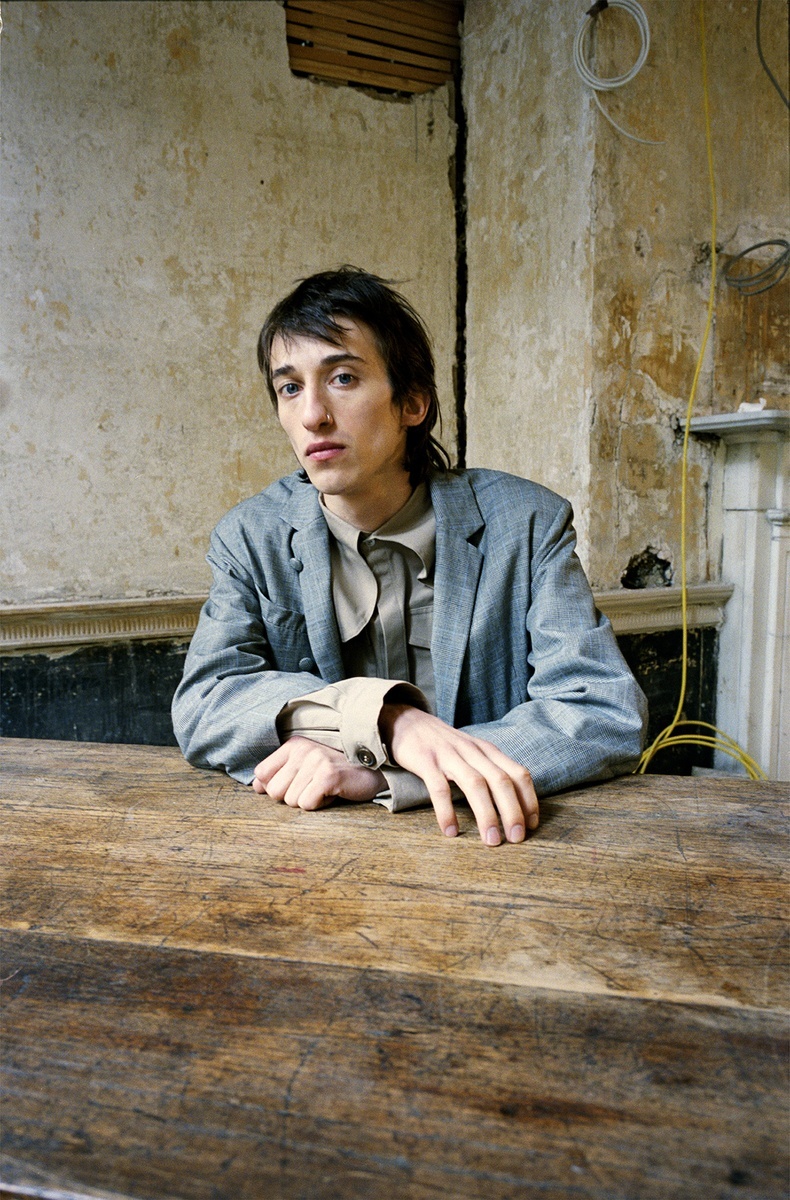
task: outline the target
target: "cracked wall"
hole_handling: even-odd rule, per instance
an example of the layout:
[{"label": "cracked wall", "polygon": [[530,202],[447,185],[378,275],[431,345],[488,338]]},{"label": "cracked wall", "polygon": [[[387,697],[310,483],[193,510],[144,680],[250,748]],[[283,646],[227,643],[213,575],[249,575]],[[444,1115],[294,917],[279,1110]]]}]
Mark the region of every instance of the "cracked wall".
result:
[{"label": "cracked wall", "polygon": [[254,357],[257,334],[269,307],[304,273],[351,261],[397,280],[434,331],[447,444],[454,444],[452,366],[455,341],[454,201],[448,179],[455,134],[448,88],[403,103],[293,77],[288,67],[284,13],[279,3],[19,2],[2,7],[3,128],[0,149],[2,336],[5,352],[0,374],[0,450],[4,499],[0,521],[0,602],[202,592],[211,578],[204,560],[210,528],[227,508],[293,468],[293,459],[266,397]]},{"label": "cracked wall", "polygon": [[[663,146],[640,145],[621,136],[600,116],[572,68],[571,51],[578,15],[556,0],[540,6],[523,0],[468,0],[465,42],[470,171],[469,210],[470,461],[514,469],[570,496],[576,508],[581,553],[595,587],[617,587],[630,559],[650,545],[670,560],[679,579],[680,418],[684,416],[705,324],[710,270],[710,204],[703,119],[698,4],[691,0],[669,5],[643,0],[652,35],[648,62],[633,82],[600,101],[620,125]],[[719,213],[720,263],[763,238],[787,236],[787,113],[758,62],[753,5],[729,1],[706,6],[708,64]],[[788,279],[778,289],[747,300],[719,281],[716,325],[701,376],[695,412],[730,411],[764,393],[774,408],[787,405]],[[711,509],[714,451],[692,441],[689,476],[689,581],[719,577],[718,519]],[[635,26],[624,12],[610,9],[603,15],[594,39],[591,63],[603,77],[626,70],[638,55]],[[764,0],[762,44],[779,80],[787,78],[787,8],[777,0]]]},{"label": "cracked wall", "polygon": [[[201,592],[209,577],[203,560],[208,530],[226,508],[291,468],[292,460],[265,398],[254,360],[254,340],[267,309],[299,275],[342,261],[356,261],[399,280],[435,334],[447,443],[453,443],[452,363],[455,315],[453,199],[448,181],[454,138],[447,88],[404,104],[294,78],[288,70],[282,7],[277,3],[17,3],[4,6],[0,204],[3,362],[0,368],[0,446],[4,499],[0,522],[0,601]],[[710,229],[699,70],[698,4],[644,2],[653,37],[649,61],[634,83],[601,101],[623,125],[666,145],[651,148],[626,141],[598,115],[572,69],[571,50],[578,15],[558,0],[467,0],[464,41],[465,98],[468,112],[468,461],[529,475],[569,496],[575,504],[582,556],[597,587],[616,587],[631,557],[649,545],[678,568],[679,417],[683,415],[706,314]],[[756,59],[753,4],[726,2],[706,6],[722,259],[787,228],[787,114]],[[730,410],[767,389],[772,406],[786,404],[788,281],[750,300],[719,284],[715,334],[700,385],[697,411]],[[718,542],[709,507],[713,451],[692,445],[690,578],[697,581],[718,575]],[[602,70],[630,65],[636,50],[628,17],[609,9],[594,51]],[[779,79],[786,78],[787,13],[781,0],[763,0],[763,45]]]},{"label": "cracked wall", "polygon": [[464,27],[464,92],[468,129],[467,172],[468,214],[467,401],[467,463],[508,470],[548,484],[572,500],[583,542],[588,520],[591,409],[590,374],[592,280],[589,205],[594,146],[589,112],[579,103],[571,59],[573,28],[558,0],[539,5],[516,0],[467,0]]}]

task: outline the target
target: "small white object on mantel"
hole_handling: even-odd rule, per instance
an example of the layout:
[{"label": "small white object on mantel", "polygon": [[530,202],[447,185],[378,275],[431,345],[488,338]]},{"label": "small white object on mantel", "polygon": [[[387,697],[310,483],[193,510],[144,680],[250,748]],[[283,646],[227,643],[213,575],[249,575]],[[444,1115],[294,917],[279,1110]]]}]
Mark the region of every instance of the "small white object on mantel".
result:
[{"label": "small white object on mantel", "polygon": [[754,402],[743,401],[739,406],[737,412],[746,412],[763,411],[766,407],[766,398],[761,398]]},{"label": "small white object on mantel", "polygon": [[[790,411],[768,408],[763,400],[755,404],[742,404],[738,412],[691,417],[690,434],[720,437],[724,445],[721,579],[734,586],[720,633],[716,725],[735,739],[755,759],[771,779],[790,781]],[[734,760],[717,753],[716,768],[733,771]]]}]

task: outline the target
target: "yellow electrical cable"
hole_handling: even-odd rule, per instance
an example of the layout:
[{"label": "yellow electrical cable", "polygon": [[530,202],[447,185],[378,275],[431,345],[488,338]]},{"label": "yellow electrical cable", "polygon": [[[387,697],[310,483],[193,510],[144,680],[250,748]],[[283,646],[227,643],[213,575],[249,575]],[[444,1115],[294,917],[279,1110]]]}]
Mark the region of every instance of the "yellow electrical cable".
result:
[{"label": "yellow electrical cable", "polygon": [[[699,10],[700,14],[701,58],[706,143],[711,202],[711,276],[705,328],[689,395],[684,432],[681,471],[681,580],[682,658],[681,685],[677,707],[671,724],[662,730],[641,757],[635,772],[643,774],[656,753],[669,746],[685,744],[714,748],[739,761],[751,779],[765,779],[766,775],[755,761],[727,734],[707,722],[681,719],[686,697],[688,670],[687,537],[687,498],[688,452],[691,419],[700,375],[714,315],[717,266],[716,236],[717,232],[717,206],[710,117],[706,50],[704,0],[700,0]],[[716,736],[683,734],[675,737],[677,727],[693,725],[713,730]]]}]

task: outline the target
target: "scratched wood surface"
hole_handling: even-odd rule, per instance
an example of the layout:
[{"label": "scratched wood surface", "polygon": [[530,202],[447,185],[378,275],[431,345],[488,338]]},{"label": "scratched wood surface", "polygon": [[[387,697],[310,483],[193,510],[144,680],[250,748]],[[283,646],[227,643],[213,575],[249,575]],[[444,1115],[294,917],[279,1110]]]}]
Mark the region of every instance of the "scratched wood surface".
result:
[{"label": "scratched wood surface", "polygon": [[1,740],[3,1011],[2,1195],[272,1198],[601,1197],[785,1197],[787,1174],[787,785],[673,778],[624,779],[544,801],[542,828],[525,846],[480,846],[468,812],[461,812],[462,838],[444,841],[429,811],[394,815],[372,806],[345,806],[315,814],[293,813],[216,774],[193,771],[168,749]]},{"label": "scratched wood surface", "polygon": [[481,845],[468,811],[462,813],[463,838],[443,840],[429,810],[393,815],[375,805],[349,805],[307,815],[263,799],[226,777],[188,768],[175,749],[0,741],[6,815],[2,854],[8,876],[0,903],[0,927],[353,966],[440,973],[518,984],[763,1006],[784,1002],[788,992],[786,788],[694,779],[633,777],[544,801],[542,827],[526,844],[490,849]]}]

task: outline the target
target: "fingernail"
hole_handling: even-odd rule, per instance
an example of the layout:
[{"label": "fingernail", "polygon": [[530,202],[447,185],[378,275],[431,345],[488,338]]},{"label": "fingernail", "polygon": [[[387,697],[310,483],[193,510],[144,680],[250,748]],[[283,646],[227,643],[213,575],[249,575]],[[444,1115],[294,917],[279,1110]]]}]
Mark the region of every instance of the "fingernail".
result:
[{"label": "fingernail", "polygon": [[538,827],[539,821],[539,814],[537,813],[530,814],[529,821],[528,821],[530,829],[534,829]]},{"label": "fingernail", "polygon": [[524,826],[517,824],[511,827],[508,835],[509,841],[514,843],[522,841],[525,835]]},{"label": "fingernail", "polygon": [[458,827],[454,824],[450,824],[444,828],[444,836],[451,838],[456,837],[458,833]]},{"label": "fingernail", "polygon": [[494,827],[490,827],[486,832],[485,837],[486,844],[490,846],[496,846],[500,844],[501,838],[498,828]]}]

